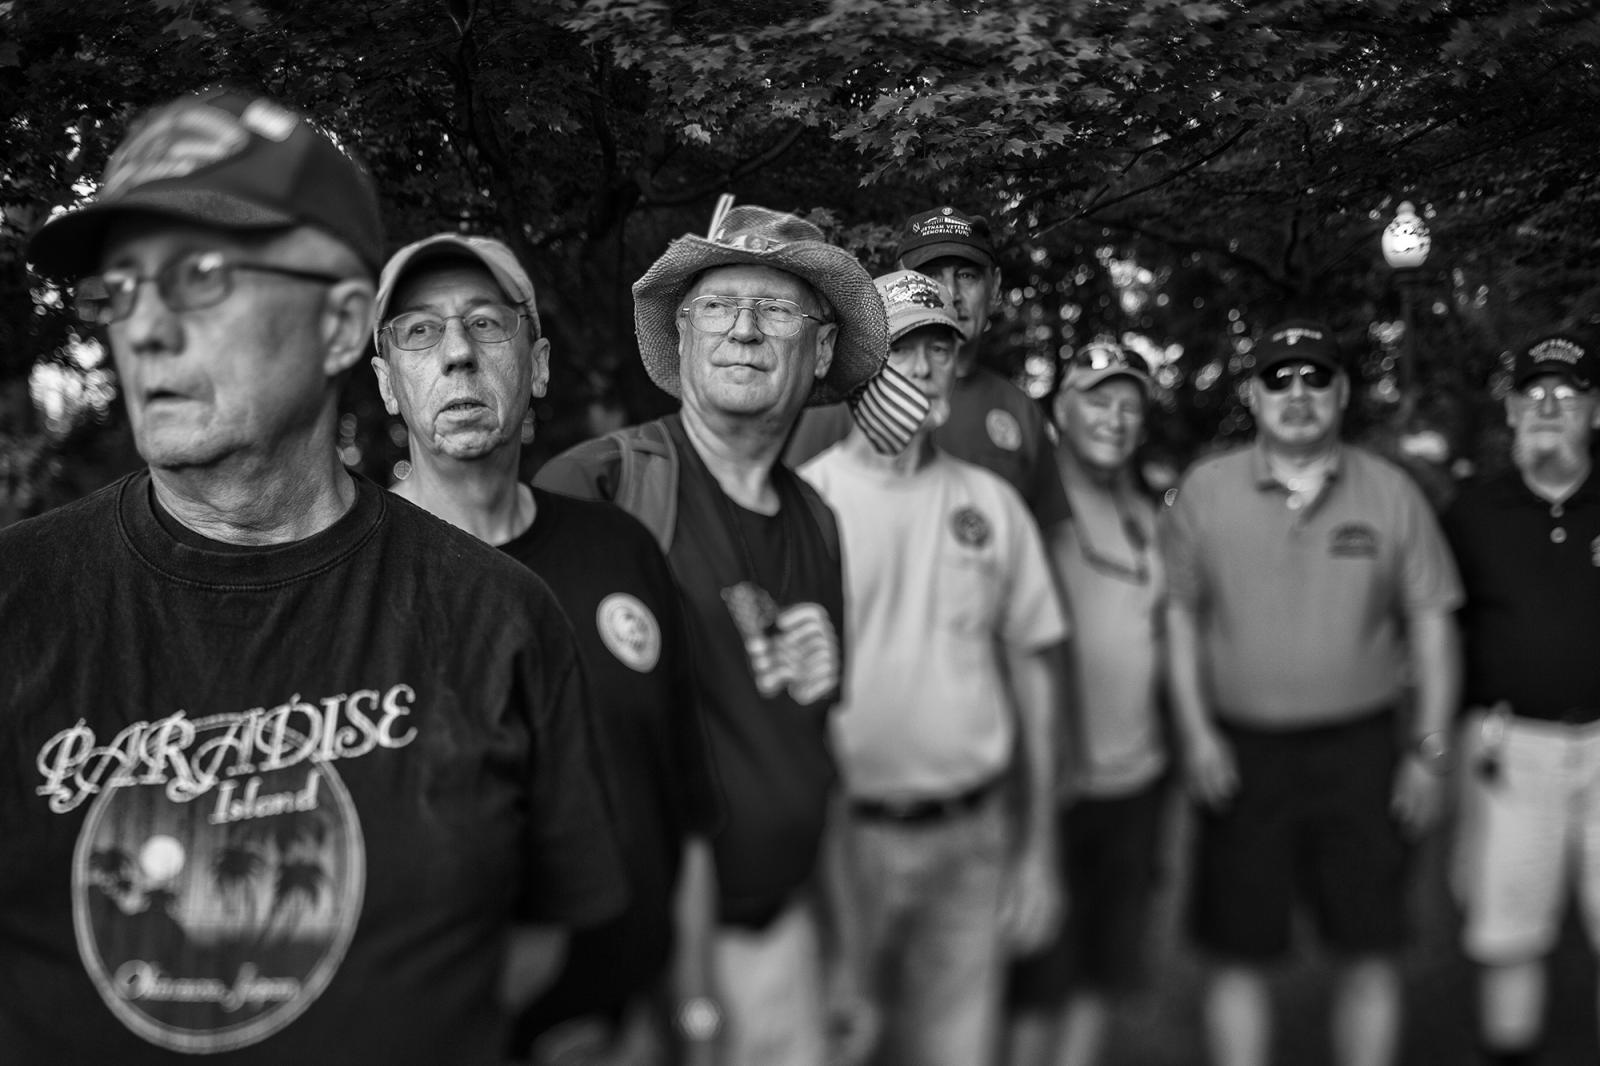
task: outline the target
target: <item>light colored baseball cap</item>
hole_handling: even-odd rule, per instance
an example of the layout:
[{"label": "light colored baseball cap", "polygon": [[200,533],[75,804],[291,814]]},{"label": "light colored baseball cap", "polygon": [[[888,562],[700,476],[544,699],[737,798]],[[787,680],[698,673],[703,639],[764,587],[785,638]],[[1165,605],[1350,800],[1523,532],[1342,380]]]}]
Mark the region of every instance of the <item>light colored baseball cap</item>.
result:
[{"label": "light colored baseball cap", "polygon": [[480,263],[492,276],[510,302],[524,310],[528,317],[532,339],[540,337],[540,325],[533,283],[509,247],[497,239],[453,233],[441,233],[414,242],[397,251],[385,264],[381,273],[375,307],[374,341],[376,345],[389,316],[389,305],[400,283],[410,271],[427,261],[442,258],[470,258]]}]

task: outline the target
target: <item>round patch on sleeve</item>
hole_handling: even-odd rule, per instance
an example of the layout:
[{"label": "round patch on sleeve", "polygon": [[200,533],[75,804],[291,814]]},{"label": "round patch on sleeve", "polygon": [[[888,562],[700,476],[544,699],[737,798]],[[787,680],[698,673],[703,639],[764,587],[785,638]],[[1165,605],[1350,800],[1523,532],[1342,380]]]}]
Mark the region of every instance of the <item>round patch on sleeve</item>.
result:
[{"label": "round patch on sleeve", "polygon": [[646,673],[654,669],[659,660],[662,640],[659,624],[649,609],[637,597],[624,593],[613,593],[602,600],[596,611],[596,625],[603,643],[620,662],[637,672]]},{"label": "round patch on sleeve", "polygon": [[985,419],[986,430],[992,442],[999,448],[1006,451],[1019,451],[1022,443],[1022,433],[1020,425],[1016,417],[1006,410],[997,408],[989,411]]},{"label": "round patch on sleeve", "polygon": [[990,523],[982,513],[972,506],[962,506],[952,513],[950,520],[951,531],[957,542],[967,547],[980,549],[987,545],[992,535]]}]

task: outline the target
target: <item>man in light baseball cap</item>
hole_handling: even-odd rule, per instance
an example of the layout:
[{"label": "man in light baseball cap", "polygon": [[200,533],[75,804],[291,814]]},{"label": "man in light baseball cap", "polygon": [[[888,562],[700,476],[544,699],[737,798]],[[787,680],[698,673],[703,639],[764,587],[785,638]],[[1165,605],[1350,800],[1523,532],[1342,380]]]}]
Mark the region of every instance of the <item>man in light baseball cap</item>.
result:
[{"label": "man in light baseball cap", "polygon": [[576,645],[554,596],[523,567],[345,469],[336,450],[339,380],[367,351],[383,237],[376,195],[361,170],[303,115],[251,93],[210,89],[155,109],[114,152],[95,200],[50,220],[33,238],[29,255],[39,270],[76,279],[76,311],[110,348],[144,469],[72,505],[0,531],[0,674],[7,688],[0,791],[0,987],[0,1044],[8,1061],[179,1063],[208,1055],[246,1066],[293,1062],[500,1063],[506,1033],[492,996],[512,919],[562,924],[601,920],[622,906],[623,878],[588,735]]},{"label": "man in light baseball cap", "polygon": [[[528,485],[518,473],[530,401],[546,394],[550,345],[541,335],[533,282],[507,244],[491,238],[445,233],[414,242],[392,256],[380,276],[375,369],[385,406],[406,424],[411,471],[392,491],[473,535],[537,573],[549,584],[574,627],[611,784],[629,890],[628,908],[602,925],[571,933],[548,929],[517,939],[512,971],[537,975],[541,958],[554,970],[548,987],[528,986],[535,999],[519,1013],[509,1052],[516,1061],[551,1062],[557,1048],[587,1047],[596,1055],[622,1055],[624,1048],[661,1047],[671,1036],[658,1030],[654,1002],[668,991],[688,1002],[710,994],[692,975],[668,987],[673,948],[690,958],[705,951],[711,916],[698,912],[675,929],[673,906],[680,870],[708,863],[706,836],[715,817],[717,798],[690,669],[690,648],[668,562],[644,525],[613,504],[578,499]],[[702,876],[695,881],[691,910],[709,911],[711,895]]]},{"label": "man in light baseball cap", "polygon": [[[1005,956],[1040,945],[1055,927],[1060,903],[1055,864],[1053,723],[1058,710],[1051,656],[1066,634],[1066,621],[1040,535],[1019,495],[996,474],[948,455],[933,440],[946,415],[965,328],[947,288],[928,275],[904,269],[875,279],[887,309],[891,365],[925,392],[933,412],[902,452],[887,455],[873,446],[862,426],[800,469],[837,512],[849,567],[845,697],[831,724],[847,799],[838,850],[855,858],[840,906],[852,930],[845,974],[867,990],[883,1019],[877,1061],[960,1066],[992,1060]],[[1024,791],[1015,809],[1007,801],[1013,779]]]}]

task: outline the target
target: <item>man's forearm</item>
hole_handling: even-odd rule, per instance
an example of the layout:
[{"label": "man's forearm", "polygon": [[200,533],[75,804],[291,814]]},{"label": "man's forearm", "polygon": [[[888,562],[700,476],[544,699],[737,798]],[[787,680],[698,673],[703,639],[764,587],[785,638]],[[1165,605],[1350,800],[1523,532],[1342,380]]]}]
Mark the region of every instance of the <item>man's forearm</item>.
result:
[{"label": "man's forearm", "polygon": [[1020,745],[1026,771],[1026,819],[1023,842],[1031,846],[1047,846],[1053,835],[1056,783],[1055,763],[1056,741],[1056,720],[1064,693],[1058,674],[1063,657],[1058,644],[1043,649],[1007,651],[1009,673],[1016,703]]},{"label": "man's forearm", "polygon": [[1461,666],[1459,639],[1453,617],[1441,611],[1415,612],[1408,620],[1413,673],[1416,679],[1416,717],[1413,726],[1413,739],[1446,731],[1460,702]]},{"label": "man's forearm", "polygon": [[1202,681],[1198,622],[1193,610],[1187,605],[1172,600],[1167,607],[1167,659],[1165,676],[1176,725],[1182,741],[1186,744],[1214,728]]}]

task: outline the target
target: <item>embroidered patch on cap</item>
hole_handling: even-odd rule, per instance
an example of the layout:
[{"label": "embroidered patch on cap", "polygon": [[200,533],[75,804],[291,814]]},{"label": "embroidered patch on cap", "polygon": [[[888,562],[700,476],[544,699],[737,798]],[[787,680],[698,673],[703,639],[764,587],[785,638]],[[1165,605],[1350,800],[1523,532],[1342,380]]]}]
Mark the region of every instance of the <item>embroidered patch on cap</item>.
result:
[{"label": "embroidered patch on cap", "polygon": [[1575,366],[1584,356],[1586,352],[1581,346],[1565,338],[1558,337],[1544,340],[1528,350],[1528,359],[1534,363],[1551,362],[1560,362]]},{"label": "embroidered patch on cap", "polygon": [[222,109],[202,104],[186,102],[171,106],[153,115],[150,121],[119,148],[108,166],[101,190],[101,198],[114,198],[122,189],[155,181],[182,177],[237,155],[249,145],[250,135],[235,116]]}]

